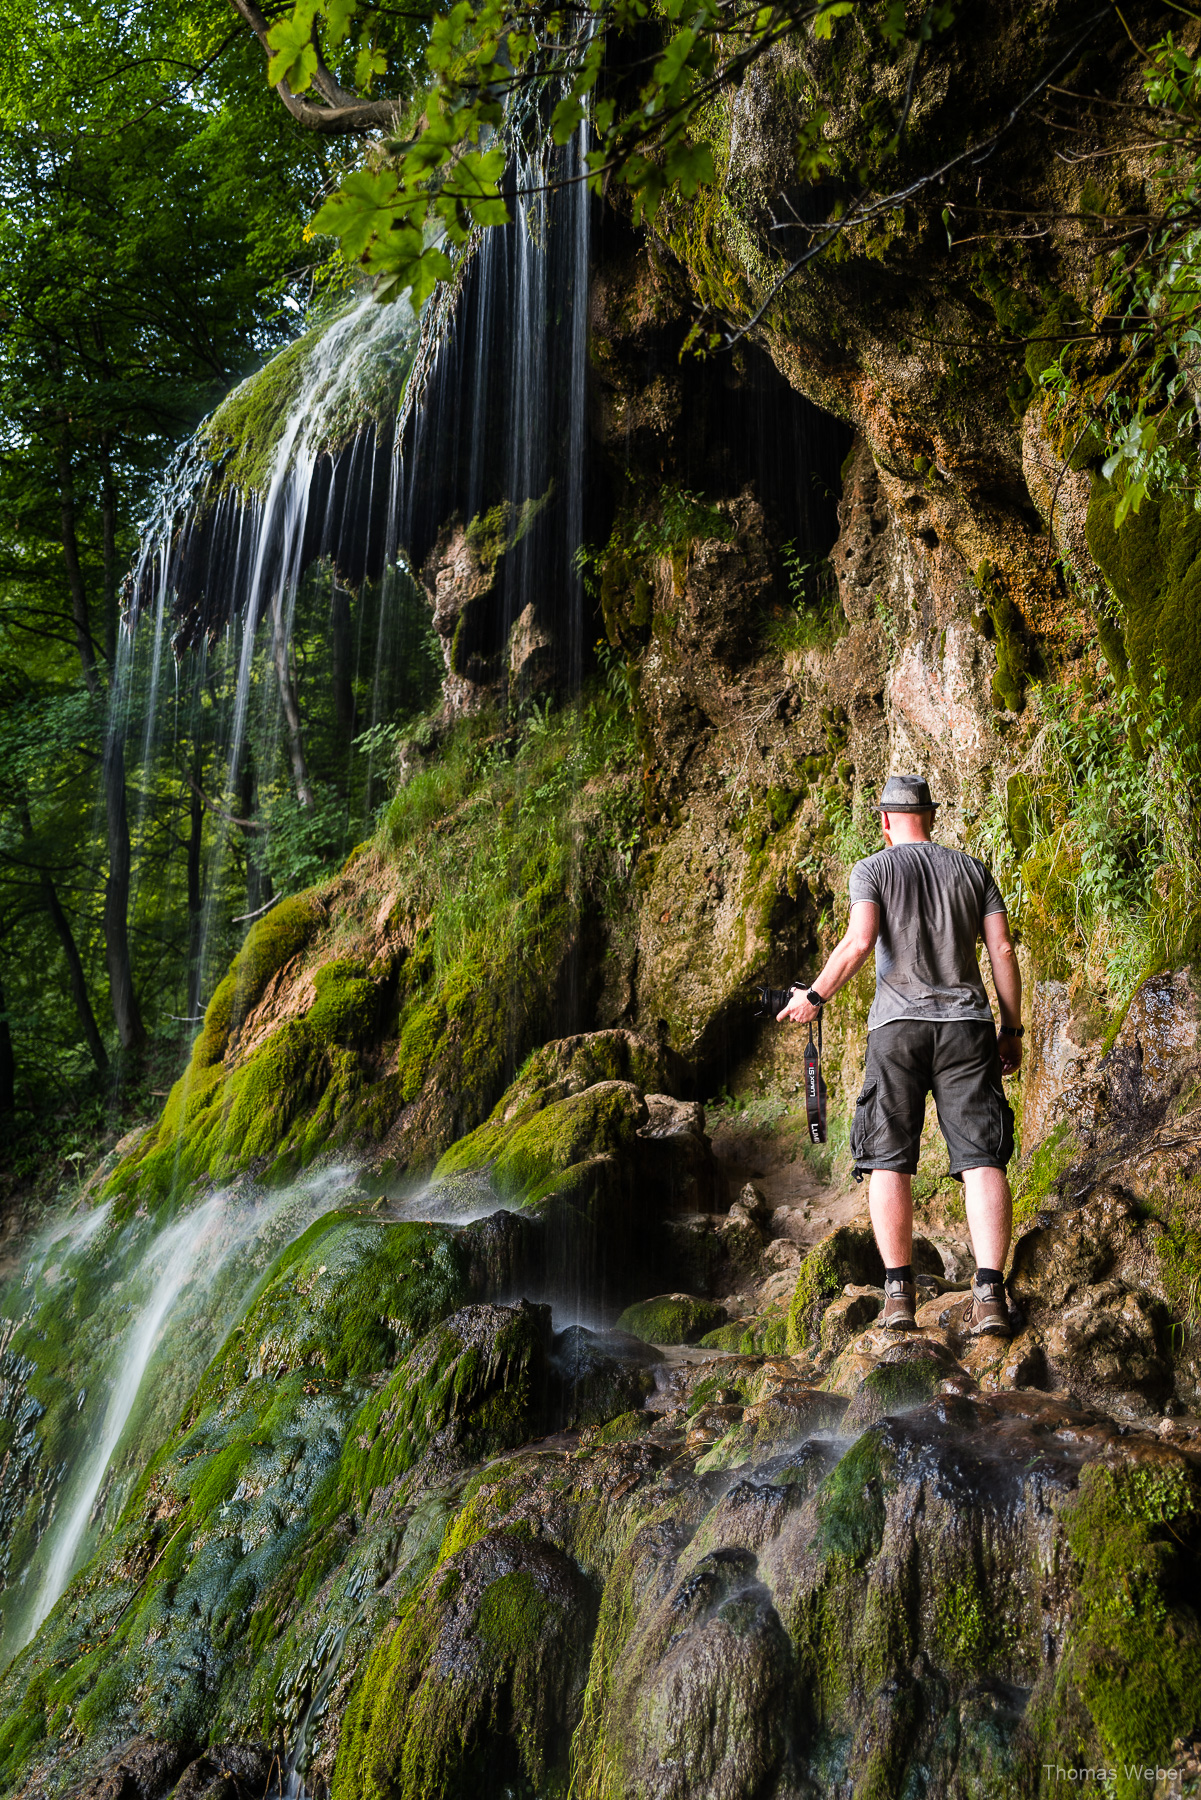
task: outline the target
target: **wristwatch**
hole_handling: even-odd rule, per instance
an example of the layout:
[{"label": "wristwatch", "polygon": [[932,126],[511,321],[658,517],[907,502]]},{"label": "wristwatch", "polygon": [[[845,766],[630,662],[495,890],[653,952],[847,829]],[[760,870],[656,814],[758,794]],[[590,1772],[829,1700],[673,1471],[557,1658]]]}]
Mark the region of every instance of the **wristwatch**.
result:
[{"label": "wristwatch", "polygon": [[1021,1039],[1024,1035],[1024,1026],[1020,1025],[1016,1026],[1000,1026],[998,1029],[998,1036],[1011,1036]]},{"label": "wristwatch", "polygon": [[812,1005],[818,1008],[824,1007],[826,1000],[815,988],[811,988],[806,994],[807,1001]]}]

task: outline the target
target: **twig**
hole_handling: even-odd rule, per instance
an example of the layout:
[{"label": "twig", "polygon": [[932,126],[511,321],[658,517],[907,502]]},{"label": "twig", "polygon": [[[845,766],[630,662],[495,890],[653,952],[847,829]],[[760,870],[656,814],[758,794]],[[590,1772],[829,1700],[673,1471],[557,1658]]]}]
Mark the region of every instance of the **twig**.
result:
[{"label": "twig", "polygon": [[162,1549],[137,1583],[121,1608],[105,1636],[99,1643],[104,1644],[112,1636],[125,1613],[154,1570],[162,1560],[170,1546],[188,1521],[187,1516],[190,1500],[190,1495],[185,1502],[184,1516],[164,1545]]},{"label": "twig", "polygon": [[844,217],[828,227],[822,237],[782,272],[750,319],[728,338],[726,347],[732,347],[758,324],[786,282],[804,266],[818,255],[839,235],[854,225],[865,223],[882,212],[893,210],[937,183],[941,185],[946,176],[965,162],[980,163],[993,154],[1004,135],[1023,113],[1050,85],[1056,75],[1071,63],[1091,37],[1100,23],[1111,15],[1107,7],[1091,17],[1084,32],[1065,53],[1013,107],[1001,124],[989,137],[968,146],[941,165],[908,185],[869,204],[856,202]]},{"label": "twig", "polygon": [[270,828],[263,822],[240,819],[221,808],[209,798],[191,777],[185,776],[185,783],[200,799],[205,808],[224,822],[244,831],[252,833],[266,833]]},{"label": "twig", "polygon": [[284,900],[292,896],[275,896],[254,911],[247,914],[238,916],[232,919],[231,923],[249,922],[259,917]]}]

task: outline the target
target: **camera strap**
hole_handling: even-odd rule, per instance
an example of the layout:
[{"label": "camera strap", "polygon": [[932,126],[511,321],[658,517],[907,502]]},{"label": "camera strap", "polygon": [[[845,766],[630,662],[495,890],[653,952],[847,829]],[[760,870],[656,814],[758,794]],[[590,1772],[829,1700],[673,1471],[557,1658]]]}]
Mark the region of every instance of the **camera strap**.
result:
[{"label": "camera strap", "polygon": [[807,1121],[810,1142],[824,1144],[827,1140],[826,1104],[827,1091],[821,1068],[822,1042],[822,1009],[817,1014],[817,1040],[815,1045],[812,1022],[809,1028],[809,1036],[804,1055],[804,1074]]}]

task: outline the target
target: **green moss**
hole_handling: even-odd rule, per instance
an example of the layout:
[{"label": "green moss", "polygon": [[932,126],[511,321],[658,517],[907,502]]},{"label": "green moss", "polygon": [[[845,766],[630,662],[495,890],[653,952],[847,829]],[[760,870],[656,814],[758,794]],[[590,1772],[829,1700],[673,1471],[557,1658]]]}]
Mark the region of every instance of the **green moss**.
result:
[{"label": "green moss", "polygon": [[1054,1192],[1059,1181],[1079,1155],[1079,1145],[1069,1124],[1061,1123],[1038,1147],[1025,1163],[1014,1190],[1013,1233],[1014,1240],[1032,1225],[1042,1207]]},{"label": "green moss", "polygon": [[879,1364],[863,1379],[844,1417],[844,1429],[848,1431],[864,1430],[885,1417],[905,1412],[924,1404],[936,1393],[946,1374],[946,1368],[932,1357],[917,1357],[912,1360],[894,1364]]},{"label": "green moss", "polygon": [[448,1150],[435,1167],[435,1178],[489,1168],[498,1193],[533,1205],[550,1192],[570,1185],[593,1158],[631,1149],[646,1109],[630,1083],[605,1081],[530,1112],[527,1105],[512,1122],[493,1118]]},{"label": "green moss", "polygon": [[1179,1323],[1175,1330],[1176,1336],[1192,1337],[1201,1322],[1201,1232],[1178,1218],[1169,1210],[1164,1229],[1155,1240],[1154,1251],[1157,1275],[1172,1311]]},{"label": "green moss", "polygon": [[294,1117],[310,1102],[317,1079],[321,1043],[301,1021],[287,1021],[242,1068],[227,1073],[221,1065],[232,1034],[258,1003],[269,981],[306,947],[323,915],[314,893],[310,892],[285,900],[254,924],[209,1005],[187,1069],[171,1091],[158,1124],[116,1168],[103,1192],[120,1197],[136,1192],[156,1203],[178,1193],[203,1173],[226,1174],[273,1147]]},{"label": "green moss", "polygon": [[802,1261],[787,1318],[786,1347],[791,1352],[820,1341],[820,1321],[825,1304],[839,1295],[845,1285],[880,1285],[883,1280],[883,1267],[870,1230],[847,1226],[841,1227],[813,1247]]},{"label": "green moss", "polygon": [[[1181,1734],[1180,1719],[1196,1717],[1201,1709],[1201,1629],[1192,1603],[1191,1561],[1183,1548],[1198,1519],[1196,1476],[1183,1466],[1162,1467],[1154,1462],[1121,1469],[1096,1462],[1082,1471],[1079,1494],[1066,1518],[1068,1542],[1077,1564],[1078,1595],[1069,1644],[1060,1666],[1056,1700],[1072,1685],[1078,1688],[1108,1760],[1116,1764],[1170,1763],[1172,1740]],[[1131,1770],[1121,1769],[1116,1792],[1121,1798],[1147,1791]]]},{"label": "green moss", "polygon": [[1032,648],[1025,620],[1019,608],[1006,592],[1003,581],[987,561],[980,565],[976,577],[978,586],[985,599],[993,628],[997,661],[997,668],[992,680],[993,704],[1000,709],[1018,712],[1024,707],[1027,683],[1032,667]]},{"label": "green moss", "polygon": [[826,1561],[833,1559],[860,1568],[876,1557],[883,1539],[886,1491],[891,1475],[893,1458],[878,1433],[868,1431],[851,1447],[825,1479],[818,1492],[813,1550]]},{"label": "green moss", "polygon": [[361,964],[349,961],[335,961],[323,965],[314,976],[316,998],[304,1021],[322,1043],[354,1047],[368,1041],[373,1034],[377,1010],[377,987],[366,976]]},{"label": "green moss", "polygon": [[278,1377],[290,1369],[311,1369],[342,1381],[391,1369],[436,1322],[462,1306],[468,1297],[464,1254],[453,1232],[436,1225],[413,1223],[382,1224],[351,1215],[326,1214],[281,1254],[258,1286],[243,1318],[214,1360],[193,1402],[193,1417],[206,1403],[225,1396],[259,1373]]},{"label": "green moss", "polygon": [[[219,468],[218,489],[232,485],[246,495],[265,491],[287,423],[311,375],[315,354],[333,321],[324,321],[290,345],[231,392],[199,430],[200,447]],[[356,383],[337,413],[327,419],[324,448],[333,452],[366,424],[394,419],[411,361],[411,348],[406,352],[392,344],[388,353],[359,364]]]},{"label": "green moss", "polygon": [[646,1300],[629,1307],[618,1320],[616,1328],[653,1344],[671,1345],[696,1343],[725,1319],[725,1309],[716,1303],[683,1295],[667,1295]]},{"label": "green moss", "polygon": [[1129,513],[1119,530],[1112,523],[1118,492],[1100,476],[1094,476],[1086,527],[1089,548],[1105,576],[1121,610],[1123,650],[1141,694],[1150,695],[1162,672],[1169,696],[1182,702],[1192,734],[1201,733],[1201,514],[1174,497],[1144,500],[1138,513]]},{"label": "green moss", "polygon": [[338,1483],[338,1506],[368,1506],[373,1490],[396,1480],[416,1464],[432,1440],[444,1431],[464,1458],[479,1459],[528,1439],[541,1398],[543,1354],[541,1327],[532,1309],[469,1308],[434,1328],[404,1359],[388,1383],[366,1406],[343,1454]]},{"label": "green moss", "polygon": [[533,1647],[547,1619],[548,1607],[532,1576],[522,1570],[494,1581],[486,1590],[476,1615],[475,1628],[482,1640],[499,1656],[513,1657]]},{"label": "green moss", "polygon": [[645,1412],[628,1411],[621,1414],[591,1432],[588,1441],[595,1446],[600,1446],[635,1441],[650,1431],[655,1423],[654,1416]]},{"label": "green moss", "polygon": [[734,1321],[707,1332],[699,1341],[699,1347],[714,1349],[730,1352],[738,1352],[747,1329],[743,1321]]}]

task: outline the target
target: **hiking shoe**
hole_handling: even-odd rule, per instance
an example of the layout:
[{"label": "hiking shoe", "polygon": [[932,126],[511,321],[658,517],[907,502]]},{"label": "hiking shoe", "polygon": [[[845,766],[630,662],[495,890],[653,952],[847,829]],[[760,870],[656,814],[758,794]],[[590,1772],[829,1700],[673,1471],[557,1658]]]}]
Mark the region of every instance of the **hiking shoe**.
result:
[{"label": "hiking shoe", "polygon": [[1000,1283],[979,1283],[973,1278],[970,1298],[963,1312],[962,1322],[971,1337],[992,1336],[1012,1338],[1013,1332],[1004,1285]]},{"label": "hiking shoe", "polygon": [[915,1311],[915,1283],[906,1281],[886,1279],[884,1287],[885,1303],[880,1323],[886,1330],[916,1330]]}]

